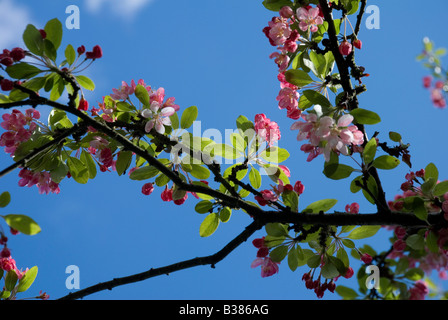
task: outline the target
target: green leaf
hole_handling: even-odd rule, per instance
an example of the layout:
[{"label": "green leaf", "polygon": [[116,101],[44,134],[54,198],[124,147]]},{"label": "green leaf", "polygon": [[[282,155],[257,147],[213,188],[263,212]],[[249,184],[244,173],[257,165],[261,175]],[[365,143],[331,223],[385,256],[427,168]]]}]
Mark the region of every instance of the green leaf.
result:
[{"label": "green leaf", "polygon": [[39,31],[34,25],[28,24],[23,34],[23,40],[26,46],[30,52],[36,55],[41,56],[43,53],[44,48],[42,35]]},{"label": "green leaf", "polygon": [[196,106],[192,106],[188,108],[182,113],[180,124],[180,127],[183,129],[187,129],[191,127],[196,119],[197,119],[198,113],[198,109]]},{"label": "green leaf", "polygon": [[283,245],[271,250],[269,255],[272,261],[277,262],[281,262],[287,256],[288,252],[288,246],[284,245]]},{"label": "green leaf", "polygon": [[423,279],[425,275],[423,270],[419,268],[413,268],[408,270],[407,270],[404,275],[405,277],[406,278],[413,281],[417,281]]},{"label": "green leaf", "polygon": [[372,138],[366,145],[363,152],[364,163],[367,164],[371,163],[374,159],[377,151],[377,142],[376,138]]},{"label": "green leaf", "polygon": [[18,79],[28,79],[33,77],[42,72],[43,71],[34,66],[24,62],[20,62],[12,65],[6,68],[6,71],[11,78]]},{"label": "green leaf", "polygon": [[195,164],[191,164],[191,167],[192,169],[190,173],[192,176],[198,179],[203,180],[208,179],[210,176],[210,170],[206,168],[203,166]]},{"label": "green leaf", "polygon": [[323,171],[324,175],[328,178],[334,180],[340,180],[345,179],[351,176],[351,175],[355,170],[355,169],[347,165],[336,163],[332,163],[334,164],[326,164]]},{"label": "green leaf", "polygon": [[[346,251],[343,247],[340,247],[337,252],[336,257],[340,260],[341,260],[345,267],[348,268],[349,266],[349,259],[348,255]],[[349,241],[351,240],[345,239],[343,240],[347,240]]]},{"label": "green leaf", "polygon": [[18,278],[16,271],[14,269],[7,272],[5,279],[5,287],[7,291],[11,291],[14,289],[17,282]]},{"label": "green leaf", "polygon": [[52,42],[47,39],[44,39],[44,52],[45,56],[51,60],[51,61],[55,62],[57,57],[57,52]]},{"label": "green leaf", "polygon": [[31,218],[25,215],[11,214],[3,216],[2,216],[9,227],[10,227],[24,234],[29,235],[33,235],[38,234],[41,230],[40,226]]},{"label": "green leaf", "polygon": [[90,153],[83,150],[81,154],[80,159],[87,167],[89,175],[89,179],[93,179],[95,178],[97,173],[96,164],[92,157],[92,156]]},{"label": "green leaf", "polygon": [[325,200],[320,200],[313,203],[307,206],[303,211],[303,213],[314,213],[327,212],[337,204],[338,200],[334,199],[323,199]]},{"label": "green leaf", "polygon": [[82,161],[77,158],[73,157],[69,157],[67,160],[67,164],[69,168],[69,171],[71,175],[75,181],[81,184],[85,184],[88,182],[89,178],[89,171],[87,167]]},{"label": "green leaf", "polygon": [[377,158],[373,161],[373,166],[378,169],[385,170],[390,170],[394,169],[400,164],[400,160],[392,156],[388,155],[384,155]]},{"label": "green leaf", "polygon": [[368,125],[372,125],[377,124],[381,121],[381,117],[380,119],[379,115],[372,111],[364,109],[359,108],[354,110],[353,109],[350,113],[355,119],[356,123],[361,124]]},{"label": "green leaf", "polygon": [[212,235],[217,229],[220,223],[219,216],[217,213],[212,213],[206,216],[206,217],[201,224],[199,229],[199,233],[201,237],[208,237]]},{"label": "green leaf", "polygon": [[80,86],[81,86],[87,90],[93,91],[95,89],[95,85],[93,81],[89,78],[87,76],[81,75],[77,75],[79,76],[75,76],[76,79]]},{"label": "green leaf", "polygon": [[75,50],[71,44],[68,44],[65,50],[65,57],[69,65],[72,65],[76,59],[76,54]]},{"label": "green leaf", "polygon": [[380,230],[381,226],[371,226],[365,225],[367,226],[361,226],[353,230],[347,237],[350,239],[354,240],[358,240],[368,238],[373,236]]},{"label": "green leaf", "polygon": [[282,199],[285,205],[292,209],[291,210],[291,211],[296,212],[298,211],[299,197],[297,193],[293,191],[287,190],[285,190],[282,194]]},{"label": "green leaf", "polygon": [[17,288],[17,292],[23,292],[27,290],[28,290],[35,280],[37,276],[38,272],[38,267],[36,266],[34,266],[26,272],[24,276],[19,281]]},{"label": "green leaf", "polygon": [[227,207],[224,207],[220,210],[219,215],[219,219],[224,223],[225,223],[229,221],[232,213],[232,209],[231,209]]},{"label": "green leaf", "polygon": [[253,122],[252,122],[245,117],[245,116],[242,115],[238,117],[236,121],[236,125],[241,135],[245,138],[247,138],[247,142],[251,141],[253,138],[255,134],[255,128]]},{"label": "green leaf", "polygon": [[231,160],[237,159],[243,156],[241,153],[232,146],[225,144],[217,144],[213,145],[213,152],[215,156],[217,156],[221,157],[225,159],[233,159]]},{"label": "green leaf", "polygon": [[283,7],[285,6],[289,6],[292,7],[293,5],[293,3],[289,0],[264,0],[262,3],[266,9],[277,12]]},{"label": "green leaf", "polygon": [[430,231],[426,237],[426,245],[431,252],[435,253],[439,253],[438,237],[436,233],[434,231]]},{"label": "green leaf", "polygon": [[324,264],[321,269],[321,276],[327,279],[332,279],[338,277],[340,274],[338,270],[335,265],[327,261],[328,262]]},{"label": "green leaf", "polygon": [[133,180],[141,181],[149,179],[155,177],[159,172],[160,171],[156,168],[148,165],[149,166],[142,167],[135,170],[130,174],[130,179]]},{"label": "green leaf", "polygon": [[444,181],[437,184],[436,185],[433,192],[434,196],[438,196],[436,197],[442,196],[446,193],[448,192],[448,180],[446,181]]},{"label": "green leaf", "polygon": [[173,114],[173,115],[169,117],[171,121],[171,126],[173,130],[177,130],[179,127],[179,119],[177,111],[176,113]]},{"label": "green leaf", "polygon": [[44,28],[46,35],[46,40],[50,40],[53,45],[55,50],[57,50],[60,46],[62,39],[63,32],[63,28],[62,24],[59,20],[55,18],[47,22],[47,23]]},{"label": "green leaf", "polygon": [[317,254],[314,255],[307,259],[307,265],[311,268],[317,268],[321,263],[321,255]]},{"label": "green leaf", "polygon": [[425,173],[424,177],[425,181],[431,178],[432,178],[436,181],[438,181],[439,173],[437,168],[434,163],[431,163],[427,165],[425,169]]},{"label": "green leaf", "polygon": [[1,194],[0,195],[0,208],[4,208],[5,207],[10,203],[11,199],[10,193],[6,191]]},{"label": "green leaf", "polygon": [[389,136],[390,140],[396,142],[401,143],[402,139],[402,137],[399,133],[393,132],[389,132]]},{"label": "green leaf", "polygon": [[415,250],[423,250],[425,247],[425,241],[423,237],[421,235],[417,234],[413,234],[406,238],[406,244],[410,247]]},{"label": "green leaf", "polygon": [[230,136],[230,140],[234,148],[243,154],[245,153],[245,150],[247,146],[247,143],[241,135],[237,133],[232,133]]},{"label": "green leaf", "polygon": [[301,247],[297,248],[294,246],[288,253],[288,259],[287,259],[290,270],[294,272],[298,267],[299,263],[299,255],[298,250]]},{"label": "green leaf", "polygon": [[148,92],[146,88],[140,84],[136,86],[135,91],[134,90],[135,95],[138,99],[145,107],[149,107],[150,105],[150,97]]},{"label": "green leaf", "polygon": [[288,234],[287,226],[283,224],[277,223],[269,223],[265,225],[265,229],[267,234],[274,237],[280,237],[287,236]]},{"label": "green leaf", "polygon": [[298,70],[292,69],[287,71],[286,70],[285,75],[286,81],[297,86],[301,88],[314,82],[314,81],[305,71],[301,70]]},{"label": "green leaf", "polygon": [[269,162],[276,163],[280,163],[288,159],[290,155],[288,151],[284,149],[277,147],[270,147],[266,149],[266,150],[259,154],[259,157]]},{"label": "green leaf", "polygon": [[299,100],[299,105],[300,109],[304,110],[309,108],[314,105],[320,105],[323,109],[327,109],[331,107],[331,103],[330,102],[325,96],[318,92],[313,90],[304,90]]},{"label": "green leaf", "polygon": [[203,200],[199,202],[198,202],[195,207],[195,211],[198,213],[202,214],[209,213],[210,211],[213,207],[213,203],[207,200]]},{"label": "green leaf", "polygon": [[249,181],[253,188],[258,189],[261,187],[262,179],[262,178],[258,170],[253,167],[251,167],[251,169],[249,173]]},{"label": "green leaf", "polygon": [[131,164],[133,153],[130,151],[121,151],[118,156],[117,158],[116,165],[116,170],[118,175],[120,176],[128,169]]},{"label": "green leaf", "polygon": [[354,290],[348,287],[339,285],[340,286],[337,286],[335,290],[337,294],[341,296],[344,300],[351,300],[355,299],[359,296],[357,292]]}]

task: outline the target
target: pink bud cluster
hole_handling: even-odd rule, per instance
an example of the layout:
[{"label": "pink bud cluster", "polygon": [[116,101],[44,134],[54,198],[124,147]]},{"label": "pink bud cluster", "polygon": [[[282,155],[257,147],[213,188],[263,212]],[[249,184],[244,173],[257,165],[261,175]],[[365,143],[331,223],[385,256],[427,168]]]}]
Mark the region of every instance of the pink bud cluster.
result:
[{"label": "pink bud cluster", "polygon": [[265,242],[265,237],[253,240],[253,244],[258,250],[256,259],[251,263],[251,268],[255,268],[261,265],[261,275],[263,278],[272,276],[279,272],[279,268],[278,263],[273,261],[269,256],[269,249]]},{"label": "pink bud cluster", "polygon": [[304,122],[300,121],[295,122],[291,127],[292,130],[299,130],[297,141],[309,140],[309,144],[302,145],[301,150],[309,154],[307,161],[310,162],[319,155],[323,153],[327,163],[330,159],[330,154],[332,150],[338,154],[349,155],[349,146],[356,146],[360,145],[364,142],[363,133],[355,126],[351,124],[354,118],[350,115],[344,115],[339,118],[337,122],[331,117],[327,116],[320,117],[316,114],[310,113],[302,116]]},{"label": "pink bud cluster", "polygon": [[297,181],[294,186],[290,185],[291,184],[283,185],[283,181],[279,180],[279,185],[273,186],[272,190],[264,190],[260,191],[260,195],[254,197],[257,202],[262,206],[270,205],[270,203],[278,201],[282,193],[286,191],[292,191],[296,192],[299,196],[303,193],[305,188],[301,181]]},{"label": "pink bud cluster", "polygon": [[6,66],[6,67],[10,66],[16,62],[18,62],[25,58],[26,54],[26,53],[22,48],[16,47],[18,48],[13,48],[11,51],[6,49],[4,49],[2,53],[0,55],[0,64]]},{"label": "pink bud cluster", "polygon": [[313,280],[312,270],[307,273],[305,273],[302,277],[302,281],[306,282],[305,283],[305,287],[310,290],[314,290],[314,291],[318,299],[324,298],[323,297],[326,290],[331,291],[329,292],[334,293],[336,286],[334,279],[330,279],[329,283],[327,278],[323,284],[321,281],[321,275],[319,275],[317,279]]},{"label": "pink bud cluster", "polygon": [[9,153],[13,156],[18,146],[22,143],[29,140],[33,133],[36,129],[37,125],[35,121],[40,118],[40,114],[37,110],[31,109],[26,110],[24,115],[21,111],[15,109],[9,114],[7,113],[2,115],[3,122],[0,123],[0,127],[1,127],[7,131],[0,136],[0,146],[5,147],[5,152]]},{"label": "pink bud cluster", "polygon": [[442,109],[446,108],[447,105],[445,95],[444,93],[446,92],[445,87],[446,87],[444,82],[439,80],[437,81],[433,84],[433,79],[431,76],[427,76],[423,78],[423,86],[430,91],[431,97],[432,102],[435,107]]},{"label": "pink bud cluster", "polygon": [[111,149],[109,147],[109,142],[105,139],[99,136],[95,136],[92,141],[89,142],[90,146],[88,149],[91,155],[96,157],[96,158],[100,164],[100,171],[102,172],[109,171],[109,169],[115,170],[116,159],[114,161],[114,156]]}]

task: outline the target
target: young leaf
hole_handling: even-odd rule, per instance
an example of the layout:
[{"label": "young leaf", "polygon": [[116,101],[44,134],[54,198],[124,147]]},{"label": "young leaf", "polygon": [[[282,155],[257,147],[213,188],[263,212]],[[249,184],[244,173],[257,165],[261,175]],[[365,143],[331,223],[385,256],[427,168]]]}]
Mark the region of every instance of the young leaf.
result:
[{"label": "young leaf", "polygon": [[221,221],[221,222],[225,223],[229,221],[232,213],[232,209],[229,208],[229,207],[225,207],[221,209],[219,213],[219,218]]},{"label": "young leaf", "polygon": [[77,75],[79,76],[75,76],[76,79],[80,86],[81,86],[87,90],[93,91],[95,89],[95,85],[93,81],[89,78],[87,76],[81,75]]},{"label": "young leaf", "polygon": [[288,246],[284,245],[282,246],[280,246],[272,250],[269,255],[272,261],[276,262],[280,262],[287,256],[288,252]]},{"label": "young leaf", "polygon": [[374,159],[376,154],[377,148],[377,142],[375,138],[372,138],[366,145],[363,152],[364,163],[367,164],[371,163]]},{"label": "young leaf", "polygon": [[381,226],[371,226],[365,225],[367,226],[361,226],[353,230],[347,237],[350,239],[354,240],[358,240],[368,238],[373,236],[380,230]]},{"label": "young leaf", "polygon": [[320,200],[313,203],[307,206],[303,211],[303,213],[314,213],[327,212],[337,204],[338,200],[334,199],[323,199],[325,200]]},{"label": "young leaf", "polygon": [[180,125],[182,129],[187,129],[191,127],[196,119],[198,115],[198,110],[196,106],[192,106],[188,108],[182,113],[180,124]]},{"label": "young leaf", "polygon": [[350,113],[355,119],[356,123],[360,124],[369,125],[373,125],[378,123],[381,122],[381,117],[380,119],[379,115],[372,111],[364,109],[359,108],[351,111]]},{"label": "young leaf", "polygon": [[30,52],[36,55],[41,56],[43,53],[44,48],[42,35],[41,34],[37,28],[34,25],[28,24],[23,34],[23,40],[26,46]]},{"label": "young leaf", "polygon": [[71,175],[75,181],[81,184],[85,184],[88,182],[90,175],[89,176],[89,171],[87,167],[82,161],[77,158],[73,157],[69,157],[67,160],[67,164],[69,168],[69,171]]},{"label": "young leaf", "polygon": [[41,230],[41,229],[37,223],[31,218],[25,215],[10,214],[8,215],[2,216],[9,227],[10,227],[24,234],[29,235],[33,235],[38,234]]},{"label": "young leaf", "polygon": [[116,163],[116,170],[118,175],[120,176],[128,169],[130,165],[132,160],[133,154],[131,151],[121,151],[118,156]]},{"label": "young leaf", "polygon": [[50,40],[53,45],[54,49],[57,50],[60,46],[62,39],[63,32],[63,28],[62,24],[59,20],[55,18],[47,22],[47,23],[44,28],[46,35],[46,39],[44,40]]},{"label": "young leaf", "polygon": [[284,149],[277,147],[271,147],[260,153],[259,157],[269,162],[276,163],[280,163],[288,159],[290,155],[288,151]]},{"label": "young leaf", "polygon": [[140,181],[149,179],[155,177],[159,172],[160,171],[156,168],[152,166],[146,166],[138,169],[137,169],[130,174],[130,179]]},{"label": "young leaf", "polygon": [[75,50],[71,44],[68,44],[65,50],[65,57],[66,59],[68,64],[71,65],[73,64],[76,58],[76,54]]},{"label": "young leaf", "polygon": [[200,214],[209,213],[212,208],[213,208],[213,203],[209,201],[205,200],[201,200],[203,201],[198,202],[195,207],[195,211]]},{"label": "young leaf", "polygon": [[14,64],[6,68],[6,71],[11,78],[18,79],[28,79],[33,77],[42,72],[43,71],[34,66],[24,62],[19,62],[21,63]]},{"label": "young leaf", "polygon": [[199,233],[201,237],[208,237],[212,235],[217,229],[220,223],[219,216],[217,213],[212,213],[206,216],[206,217],[201,224],[199,229]]},{"label": "young leaf", "polygon": [[17,292],[23,292],[29,289],[29,288],[33,283],[35,280],[37,276],[38,271],[38,267],[36,266],[34,266],[26,272],[24,276],[20,279],[17,288]]},{"label": "young leaf", "polygon": [[4,208],[5,207],[10,203],[11,197],[9,192],[6,191],[1,194],[0,195],[0,208]]},{"label": "young leaf", "polygon": [[314,82],[314,81],[305,71],[301,70],[296,70],[292,69],[285,72],[286,81],[299,87],[300,88],[308,85]]},{"label": "young leaf", "polygon": [[400,164],[400,160],[392,156],[388,155],[384,155],[377,158],[373,161],[373,166],[378,169],[385,170],[391,170],[395,168]]},{"label": "young leaf", "polygon": [[258,189],[262,186],[261,185],[262,178],[258,170],[253,167],[251,167],[251,169],[249,173],[249,181],[253,188]]}]

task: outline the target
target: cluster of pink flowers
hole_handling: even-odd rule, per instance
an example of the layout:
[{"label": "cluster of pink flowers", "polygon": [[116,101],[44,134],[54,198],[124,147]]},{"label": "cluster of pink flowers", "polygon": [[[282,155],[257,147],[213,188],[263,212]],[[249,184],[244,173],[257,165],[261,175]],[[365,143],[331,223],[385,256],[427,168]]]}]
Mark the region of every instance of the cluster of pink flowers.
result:
[{"label": "cluster of pink flowers", "polygon": [[436,81],[433,86],[433,79],[431,76],[427,76],[423,78],[423,84],[426,89],[430,90],[431,95],[431,99],[435,107],[442,109],[447,107],[446,99],[444,93],[445,84],[444,82],[440,80]]},{"label": "cluster of pink flowers", "polygon": [[323,154],[327,163],[330,159],[330,153],[333,151],[339,154],[348,155],[349,151],[348,147],[353,145],[356,146],[361,145],[364,141],[363,134],[355,125],[350,125],[354,118],[350,115],[344,115],[339,118],[337,122],[331,117],[327,116],[320,117],[316,114],[311,113],[301,116],[305,122],[299,121],[295,122],[291,127],[292,130],[299,130],[297,141],[309,140],[309,144],[302,145],[301,150],[309,154],[307,161],[311,161],[319,155]]},{"label": "cluster of pink flowers", "polygon": [[260,195],[254,197],[257,202],[262,206],[266,206],[270,203],[275,202],[280,198],[281,194],[287,190],[296,192],[300,196],[304,191],[305,187],[301,181],[296,181],[295,185],[293,186],[289,184],[285,185],[283,183],[280,179],[278,186],[273,186],[271,190],[264,190],[260,191]]},{"label": "cluster of pink flowers", "polygon": [[5,147],[5,152],[10,154],[13,156],[18,146],[22,143],[29,140],[33,133],[36,129],[37,125],[35,121],[40,118],[40,114],[37,110],[31,109],[26,110],[24,115],[21,111],[14,109],[11,114],[6,113],[2,115],[3,122],[0,123],[0,127],[1,127],[7,131],[0,136],[0,146]]},{"label": "cluster of pink flowers", "polygon": [[[9,272],[13,270],[16,274],[18,279],[21,280],[28,270],[28,268],[24,271],[17,269],[16,261],[12,258],[10,250],[7,245],[8,239],[3,232],[0,231],[0,245],[4,246],[0,253],[0,269],[6,272]],[[41,291],[39,296],[35,297],[38,299],[47,300],[49,299],[49,295]],[[11,234],[16,235],[19,233],[17,230],[10,228]]]},{"label": "cluster of pink flowers", "polygon": [[154,128],[158,133],[163,134],[165,133],[165,126],[170,126],[171,122],[170,117],[181,108],[175,103],[175,97],[170,97],[165,100],[165,92],[164,88],[159,88],[154,91],[151,87],[146,85],[144,81],[141,78],[136,84],[134,80],[132,80],[130,85],[123,81],[121,87],[117,89],[112,89],[114,93],[110,95],[111,99],[124,101],[128,99],[130,95],[134,94],[137,85],[142,85],[148,91],[150,99],[149,101],[150,105],[149,108],[146,108],[141,111],[141,116],[147,119],[149,119],[145,127],[145,131],[149,132]]},{"label": "cluster of pink flowers", "polygon": [[277,97],[279,104],[279,109],[287,109],[287,117],[295,120],[300,119],[301,111],[298,107],[298,103],[300,96],[298,92],[298,87],[292,84],[288,83],[285,79],[284,73],[289,66],[291,61],[290,55],[296,52],[298,48],[298,42],[301,38],[299,31],[291,28],[291,25],[298,22],[300,30],[313,32],[317,31],[317,26],[323,23],[323,16],[319,7],[312,8],[311,6],[300,8],[295,13],[290,7],[286,6],[280,10],[280,16],[273,18],[263,30],[271,45],[277,47],[278,51],[274,52],[270,56],[278,66],[279,70],[280,91]]},{"label": "cluster of pink flowers", "polygon": [[273,261],[269,256],[269,249],[266,244],[264,236],[263,238],[253,240],[253,245],[258,249],[256,258],[251,264],[251,268],[255,268],[261,265],[261,275],[263,278],[272,276],[279,272],[279,263]]},{"label": "cluster of pink flowers", "polygon": [[31,187],[35,185],[37,186],[40,194],[47,194],[52,193],[59,194],[60,192],[59,184],[53,181],[50,173],[45,171],[41,172],[34,172],[28,169],[24,168],[19,173],[19,177],[21,178],[17,184],[21,187]]},{"label": "cluster of pink flowers", "polygon": [[429,290],[427,286],[424,281],[418,280],[414,285],[409,291],[410,295],[409,300],[424,300],[427,295],[428,295],[429,291]]},{"label": "cluster of pink flowers", "polygon": [[281,134],[277,123],[269,119],[263,114],[257,114],[255,117],[255,130],[259,138],[263,141],[267,142],[269,146],[273,146],[281,137]]},{"label": "cluster of pink flowers", "polygon": [[107,171],[110,169],[115,170],[116,159],[114,161],[114,156],[111,149],[109,147],[109,142],[105,139],[99,136],[95,136],[92,141],[88,144],[90,145],[88,149],[91,155],[96,157],[96,158],[100,164],[100,171],[103,172]]}]

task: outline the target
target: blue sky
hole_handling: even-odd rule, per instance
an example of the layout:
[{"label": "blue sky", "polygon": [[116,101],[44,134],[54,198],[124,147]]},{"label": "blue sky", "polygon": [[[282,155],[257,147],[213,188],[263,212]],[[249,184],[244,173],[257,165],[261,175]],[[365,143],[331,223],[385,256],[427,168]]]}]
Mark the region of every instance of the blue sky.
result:
[{"label": "blue sky", "polygon": [[[289,127],[292,123],[277,106],[275,99],[279,90],[275,65],[268,55],[274,51],[261,31],[274,14],[263,7],[261,1],[184,1],[140,0],[126,1],[127,7],[122,7],[122,1],[76,1],[81,13],[80,30],[64,30],[63,49],[69,42],[75,47],[85,45],[88,49],[99,43],[105,55],[84,73],[96,82],[96,91],[85,95],[92,106],[124,81],[143,79],[153,87],[164,87],[168,96],[174,96],[182,110],[193,105],[198,106],[202,128],[234,129],[236,119],[241,113],[251,119],[260,112],[279,123],[283,137],[278,145],[290,151],[292,157],[285,163],[293,173],[292,180],[301,180],[306,188],[301,200],[302,206],[324,198],[339,199],[337,210],[342,210],[347,203],[360,202],[362,212],[374,212],[374,208],[365,202],[359,194],[353,195],[349,192],[349,181],[333,182],[322,176],[323,157],[309,164]],[[159,189],[147,198],[140,193],[141,184],[112,173],[101,174],[85,186],[66,180],[62,183],[60,195],[39,195],[36,188],[18,188],[16,171],[0,180],[0,191],[9,190],[13,200],[3,213],[28,214],[42,226],[42,233],[32,237],[21,235],[10,238],[10,248],[20,268],[39,266],[38,278],[29,291],[31,295],[42,290],[57,298],[69,293],[65,286],[67,265],[77,265],[80,270],[80,283],[82,288],[102,282],[199,256],[214,254],[251,222],[242,212],[234,212],[229,223],[221,225],[213,236],[205,239],[199,237],[199,225],[204,217],[194,212],[195,201],[191,198],[181,207],[161,202]],[[441,178],[448,177],[445,149],[441,143],[446,134],[447,111],[433,108],[427,91],[422,88],[421,79],[427,72],[414,58],[422,51],[422,39],[427,35],[439,46],[448,46],[440,25],[448,5],[444,0],[433,1],[431,5],[438,10],[422,10],[421,6],[404,5],[402,1],[372,1],[368,3],[379,5],[381,18],[380,30],[367,30],[363,25],[361,36],[364,45],[356,59],[372,75],[364,80],[369,90],[360,97],[361,106],[376,111],[382,118],[382,123],[370,129],[370,134],[377,130],[386,138],[389,131],[398,131],[410,145],[415,171],[433,162],[438,166]],[[186,270],[92,295],[85,299],[315,299],[314,293],[305,289],[300,277],[309,269],[303,268],[292,273],[284,262],[277,276],[261,279],[259,269],[249,268],[257,250],[248,241],[213,269],[207,266]],[[50,1],[0,0],[0,16],[5,15],[11,19],[0,18],[0,49],[22,45],[21,41],[15,41],[28,22],[42,28],[48,20],[56,17],[64,23],[68,16],[64,11],[73,1]],[[398,192],[408,168],[403,164],[399,169],[382,175],[389,200]],[[380,250],[387,248],[387,233],[382,230],[376,240]],[[0,166],[5,167],[11,163],[8,155],[0,153]],[[338,299],[337,295],[327,295],[325,299]],[[264,235],[260,231],[254,238]],[[43,115],[49,109],[42,108]]]}]

